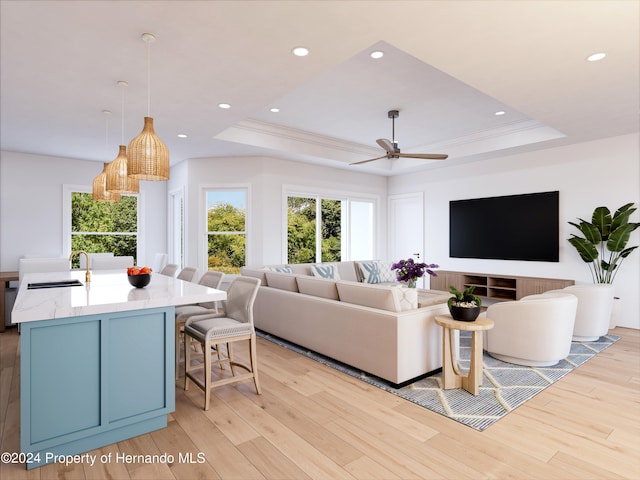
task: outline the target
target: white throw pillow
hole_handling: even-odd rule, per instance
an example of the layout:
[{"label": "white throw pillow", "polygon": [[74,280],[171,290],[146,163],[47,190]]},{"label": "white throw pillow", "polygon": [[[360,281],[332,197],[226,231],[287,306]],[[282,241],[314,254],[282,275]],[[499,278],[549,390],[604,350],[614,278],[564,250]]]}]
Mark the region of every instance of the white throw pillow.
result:
[{"label": "white throw pillow", "polygon": [[333,263],[327,263],[325,264],[317,264],[311,266],[311,271],[314,276],[323,278],[328,279],[337,280],[341,280],[338,272],[338,268],[337,264]]},{"label": "white throw pillow", "polygon": [[293,273],[293,269],[291,267],[287,266],[276,266],[274,267],[265,267],[270,271],[272,271],[282,273]]},{"label": "white throw pillow", "polygon": [[399,294],[399,299],[400,307],[401,311],[413,310],[418,308],[418,293],[416,288],[408,288],[403,286],[395,287]]},{"label": "white throw pillow", "polygon": [[389,282],[395,282],[396,280],[395,272],[391,270],[391,262],[372,261],[367,262],[357,262],[358,269],[363,283],[368,283],[373,284]]}]

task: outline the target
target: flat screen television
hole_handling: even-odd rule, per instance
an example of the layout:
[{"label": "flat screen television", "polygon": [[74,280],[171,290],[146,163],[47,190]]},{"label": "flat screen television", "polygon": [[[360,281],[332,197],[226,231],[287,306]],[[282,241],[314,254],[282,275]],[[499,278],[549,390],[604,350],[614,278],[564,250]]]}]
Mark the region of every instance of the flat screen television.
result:
[{"label": "flat screen television", "polygon": [[491,259],[559,262],[559,191],[450,201],[449,233],[450,243],[450,257],[459,258]]}]

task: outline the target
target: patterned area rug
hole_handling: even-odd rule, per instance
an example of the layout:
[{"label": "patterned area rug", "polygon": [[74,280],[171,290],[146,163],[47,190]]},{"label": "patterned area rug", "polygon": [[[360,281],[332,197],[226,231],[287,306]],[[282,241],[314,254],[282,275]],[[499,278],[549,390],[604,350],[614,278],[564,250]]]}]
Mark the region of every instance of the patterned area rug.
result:
[{"label": "patterned area rug", "polygon": [[[441,372],[399,389],[395,388],[384,380],[264,332],[258,331],[259,336],[347,374],[482,432],[501,418],[617,341],[621,337],[613,335],[604,336],[593,342],[573,342],[569,356],[554,366],[546,367],[526,367],[500,361],[483,352],[483,383],[479,395],[475,396],[463,389],[442,390]],[[463,373],[468,370],[471,347],[471,332],[460,332],[460,365]]]}]

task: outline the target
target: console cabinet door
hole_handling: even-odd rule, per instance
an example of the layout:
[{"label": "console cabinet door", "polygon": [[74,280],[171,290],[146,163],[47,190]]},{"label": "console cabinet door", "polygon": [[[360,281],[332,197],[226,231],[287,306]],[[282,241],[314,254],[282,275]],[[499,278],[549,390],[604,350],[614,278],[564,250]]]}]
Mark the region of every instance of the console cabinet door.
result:
[{"label": "console cabinet door", "polygon": [[517,278],[517,298],[518,300],[525,296],[543,293],[547,291],[565,288],[566,286],[573,285],[573,281],[558,279],[532,278]]},{"label": "console cabinet door", "polygon": [[430,277],[430,288],[433,290],[440,290],[448,292],[451,285],[455,286],[459,290],[464,289],[464,274],[460,272],[444,271],[437,271],[436,269],[437,277]]}]

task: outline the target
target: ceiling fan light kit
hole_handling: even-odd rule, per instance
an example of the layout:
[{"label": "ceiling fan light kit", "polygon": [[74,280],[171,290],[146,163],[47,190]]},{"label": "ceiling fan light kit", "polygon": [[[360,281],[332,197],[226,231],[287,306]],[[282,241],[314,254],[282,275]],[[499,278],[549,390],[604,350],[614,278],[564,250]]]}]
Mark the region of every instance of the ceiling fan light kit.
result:
[{"label": "ceiling fan light kit", "polygon": [[423,154],[415,153],[402,153],[395,139],[395,120],[399,115],[399,110],[390,110],[388,113],[388,118],[392,119],[392,140],[384,139],[377,139],[376,142],[379,146],[385,150],[385,155],[370,159],[352,163],[349,165],[357,165],[367,163],[386,158],[388,159],[409,158],[432,160],[444,160],[448,158],[448,154],[433,154],[427,153]]}]

